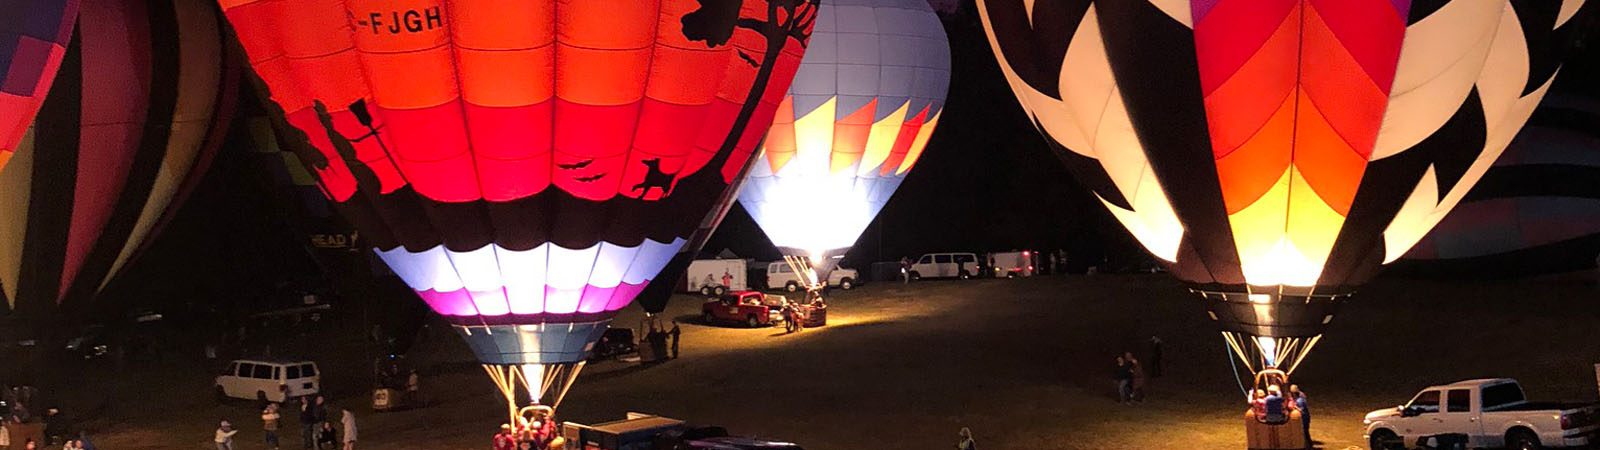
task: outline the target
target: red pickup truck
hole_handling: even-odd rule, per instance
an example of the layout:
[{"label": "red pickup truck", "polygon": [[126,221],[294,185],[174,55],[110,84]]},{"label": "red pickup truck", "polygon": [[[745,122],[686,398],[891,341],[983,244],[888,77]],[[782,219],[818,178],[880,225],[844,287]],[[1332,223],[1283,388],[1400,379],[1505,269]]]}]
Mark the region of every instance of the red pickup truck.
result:
[{"label": "red pickup truck", "polygon": [[755,291],[734,291],[719,296],[704,303],[702,307],[702,317],[707,324],[724,323],[740,323],[750,327],[765,327],[780,323],[784,320],[782,313],[783,296],[768,295]]}]

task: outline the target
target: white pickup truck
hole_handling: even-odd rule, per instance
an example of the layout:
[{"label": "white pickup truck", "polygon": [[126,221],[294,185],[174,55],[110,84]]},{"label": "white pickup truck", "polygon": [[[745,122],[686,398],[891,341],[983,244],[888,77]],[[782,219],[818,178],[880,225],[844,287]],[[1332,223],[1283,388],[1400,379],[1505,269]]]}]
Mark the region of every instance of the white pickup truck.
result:
[{"label": "white pickup truck", "polygon": [[1596,439],[1598,409],[1596,405],[1528,402],[1520,385],[1515,380],[1502,378],[1469,380],[1424,389],[1405,405],[1370,412],[1364,417],[1365,435],[1372,450],[1393,450],[1432,446],[1446,448],[1448,442],[1465,440],[1465,448],[1508,448],[1522,450],[1587,446]]}]

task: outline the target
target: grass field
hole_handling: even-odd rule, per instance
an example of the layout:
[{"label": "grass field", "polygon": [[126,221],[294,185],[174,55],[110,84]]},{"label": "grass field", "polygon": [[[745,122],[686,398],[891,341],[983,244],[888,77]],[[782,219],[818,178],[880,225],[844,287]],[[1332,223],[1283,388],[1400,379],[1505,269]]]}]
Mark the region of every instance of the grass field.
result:
[{"label": "grass field", "polygon": [[[1244,405],[1221,340],[1196,301],[1167,275],[1149,275],[1044,276],[1018,280],[930,281],[911,284],[879,283],[833,296],[829,327],[786,336],[780,330],[709,327],[698,324],[699,297],[677,296],[666,314],[684,320],[683,358],[647,368],[613,361],[591,364],[561,407],[564,420],[592,423],[620,418],[627,411],[648,412],[727,428],[735,433],[792,440],[810,449],[951,449],[961,426],[971,426],[984,449],[1242,449],[1243,431],[1237,418]],[[1591,400],[1597,397],[1593,364],[1600,361],[1600,293],[1591,286],[1497,282],[1467,283],[1379,280],[1356,296],[1294,378],[1310,394],[1314,437],[1330,450],[1363,445],[1360,418],[1367,410],[1396,405],[1426,385],[1486,376],[1520,378],[1535,399]],[[437,403],[425,409],[377,414],[365,406],[370,363],[354,333],[328,333],[310,338],[289,338],[281,345],[318,360],[336,405],[353,407],[361,423],[362,448],[404,450],[486,448],[503,415],[498,394],[453,333],[436,333],[411,353],[426,368],[425,390]],[[187,360],[158,366],[135,366],[120,375],[85,369],[84,393],[100,400],[98,443],[103,449],[207,449],[217,419],[243,424],[238,450],[262,448],[253,404],[216,405],[209,394],[211,365]],[[1134,407],[1117,404],[1110,379],[1112,358],[1125,349],[1139,351],[1152,334],[1166,341],[1165,376],[1150,381],[1150,400]],[[642,312],[630,307],[614,324],[636,327]],[[298,430],[284,432],[285,448],[298,448]]]}]

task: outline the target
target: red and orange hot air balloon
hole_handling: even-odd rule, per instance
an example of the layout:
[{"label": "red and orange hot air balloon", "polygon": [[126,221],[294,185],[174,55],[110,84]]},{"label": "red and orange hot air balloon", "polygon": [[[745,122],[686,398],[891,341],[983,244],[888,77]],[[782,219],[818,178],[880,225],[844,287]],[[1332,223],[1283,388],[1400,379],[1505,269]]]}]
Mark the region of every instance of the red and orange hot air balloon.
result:
[{"label": "red and orange hot air balloon", "polygon": [[1209,313],[1239,358],[1253,369],[1293,370],[1332,320],[1339,305],[1383,265],[1398,258],[1460,202],[1526,122],[1558,72],[1583,0],[1491,0],[1446,2],[1398,0],[1065,0],[1061,1],[979,0],[979,11],[1002,69],[1019,101],[1070,168],[1145,247],[1202,296]]},{"label": "red and orange hot air balloon", "polygon": [[485,0],[223,0],[221,5],[288,126],[286,143],[310,166],[323,192],[426,303],[456,326],[506,396],[510,414],[516,416],[520,384],[535,402],[555,407],[610,321],[662,269],[711,212],[725,208],[730,184],[749,162],[801,59],[817,9],[816,0],[539,0],[516,2]]}]

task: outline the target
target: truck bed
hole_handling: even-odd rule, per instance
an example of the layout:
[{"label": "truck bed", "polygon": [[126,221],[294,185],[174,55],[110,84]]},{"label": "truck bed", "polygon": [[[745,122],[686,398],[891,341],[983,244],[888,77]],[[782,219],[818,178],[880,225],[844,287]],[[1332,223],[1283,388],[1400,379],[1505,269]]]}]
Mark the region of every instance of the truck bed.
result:
[{"label": "truck bed", "polygon": [[1569,411],[1596,407],[1600,405],[1595,403],[1567,402],[1528,402],[1523,404],[1489,410],[1489,412],[1514,412],[1537,411]]}]

